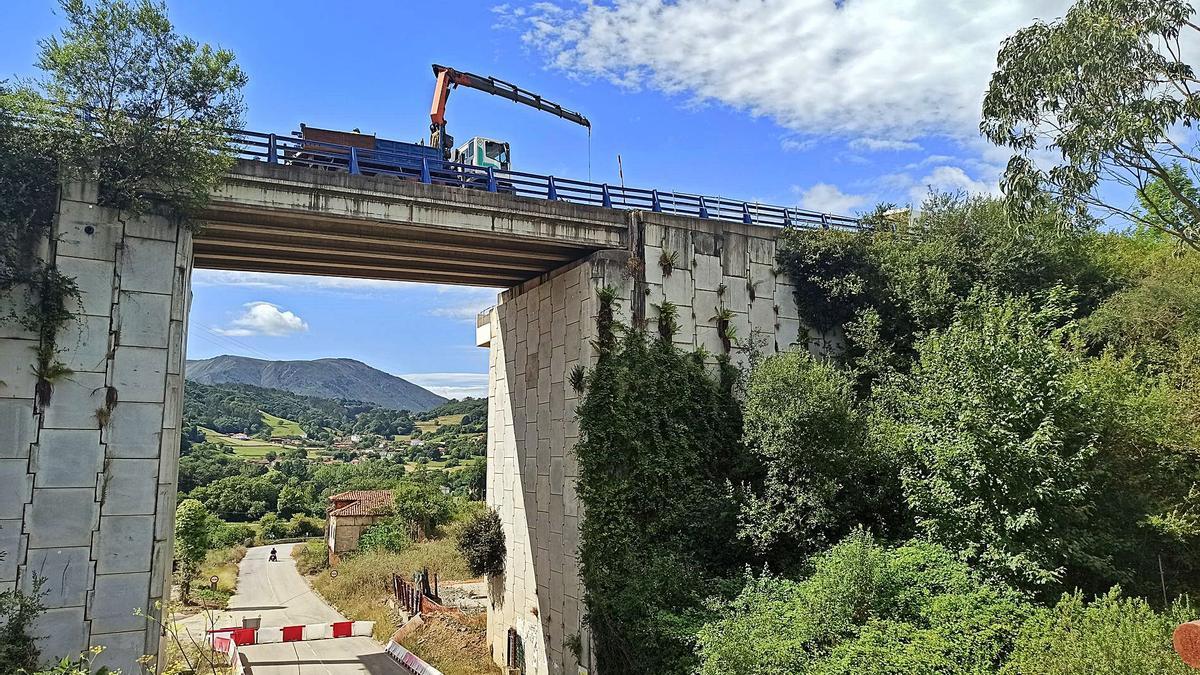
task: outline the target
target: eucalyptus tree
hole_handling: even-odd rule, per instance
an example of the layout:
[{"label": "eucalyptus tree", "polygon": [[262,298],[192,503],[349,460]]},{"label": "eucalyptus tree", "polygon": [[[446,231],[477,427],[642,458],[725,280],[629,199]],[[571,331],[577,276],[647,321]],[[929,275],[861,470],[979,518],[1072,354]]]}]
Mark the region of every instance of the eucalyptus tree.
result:
[{"label": "eucalyptus tree", "polygon": [[[1053,201],[1067,220],[1085,220],[1091,212],[1102,217],[1115,215],[1174,236],[1184,245],[1200,251],[1200,195],[1191,187],[1200,165],[1194,126],[1200,117],[1200,81],[1186,58],[1195,53],[1200,31],[1191,5],[1184,0],[1079,0],[1062,18],[1051,22],[1036,22],[1004,40],[983,105],[982,133],[991,141],[1014,151],[1000,185],[1017,213],[1037,213]],[[1145,208],[1125,203],[1108,185],[1125,186]],[[1155,191],[1164,190],[1170,198],[1166,203]],[[1177,163],[1184,171],[1171,170]]]}]

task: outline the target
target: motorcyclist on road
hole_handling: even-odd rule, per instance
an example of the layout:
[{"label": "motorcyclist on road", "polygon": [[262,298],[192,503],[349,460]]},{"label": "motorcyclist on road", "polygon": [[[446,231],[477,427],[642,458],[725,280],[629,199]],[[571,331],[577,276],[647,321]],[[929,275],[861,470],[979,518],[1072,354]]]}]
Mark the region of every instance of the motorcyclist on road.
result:
[{"label": "motorcyclist on road", "polygon": [[269,559],[269,561],[273,562],[277,561],[277,550],[273,547],[270,552]]}]

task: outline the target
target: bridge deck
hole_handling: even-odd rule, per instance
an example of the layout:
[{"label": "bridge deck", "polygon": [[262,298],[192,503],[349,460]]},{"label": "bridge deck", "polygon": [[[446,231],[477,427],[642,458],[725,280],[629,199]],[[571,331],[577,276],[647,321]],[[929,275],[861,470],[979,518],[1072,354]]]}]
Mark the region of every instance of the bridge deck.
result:
[{"label": "bridge deck", "polygon": [[203,216],[204,227],[194,241],[196,268],[311,274],[500,287],[510,287],[600,250],[626,247],[628,214],[620,211],[400,180],[390,176],[375,177],[242,160],[215,194]]}]

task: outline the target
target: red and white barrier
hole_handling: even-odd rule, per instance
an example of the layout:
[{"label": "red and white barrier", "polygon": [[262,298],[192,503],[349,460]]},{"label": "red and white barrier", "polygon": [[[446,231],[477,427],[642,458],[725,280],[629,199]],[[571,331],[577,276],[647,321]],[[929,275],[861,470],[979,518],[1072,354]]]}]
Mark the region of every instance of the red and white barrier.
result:
[{"label": "red and white barrier", "polygon": [[341,621],[329,623],[274,627],[217,629],[209,632],[214,649],[223,653],[230,653],[232,659],[237,646],[326,639],[373,635],[374,621]]}]

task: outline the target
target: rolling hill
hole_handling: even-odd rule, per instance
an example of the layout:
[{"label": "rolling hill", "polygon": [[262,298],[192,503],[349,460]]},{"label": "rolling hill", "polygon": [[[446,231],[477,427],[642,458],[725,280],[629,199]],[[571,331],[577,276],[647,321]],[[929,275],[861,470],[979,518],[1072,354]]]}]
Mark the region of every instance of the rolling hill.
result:
[{"label": "rolling hill", "polygon": [[186,379],[203,384],[243,384],[283,390],[302,395],[331,399],[348,399],[371,402],[384,407],[398,410],[425,411],[445,403],[447,399],[408,381],[376,369],[356,360],[344,358],[330,358],[307,361],[275,361],[228,355],[223,355],[207,359],[186,361]]}]

